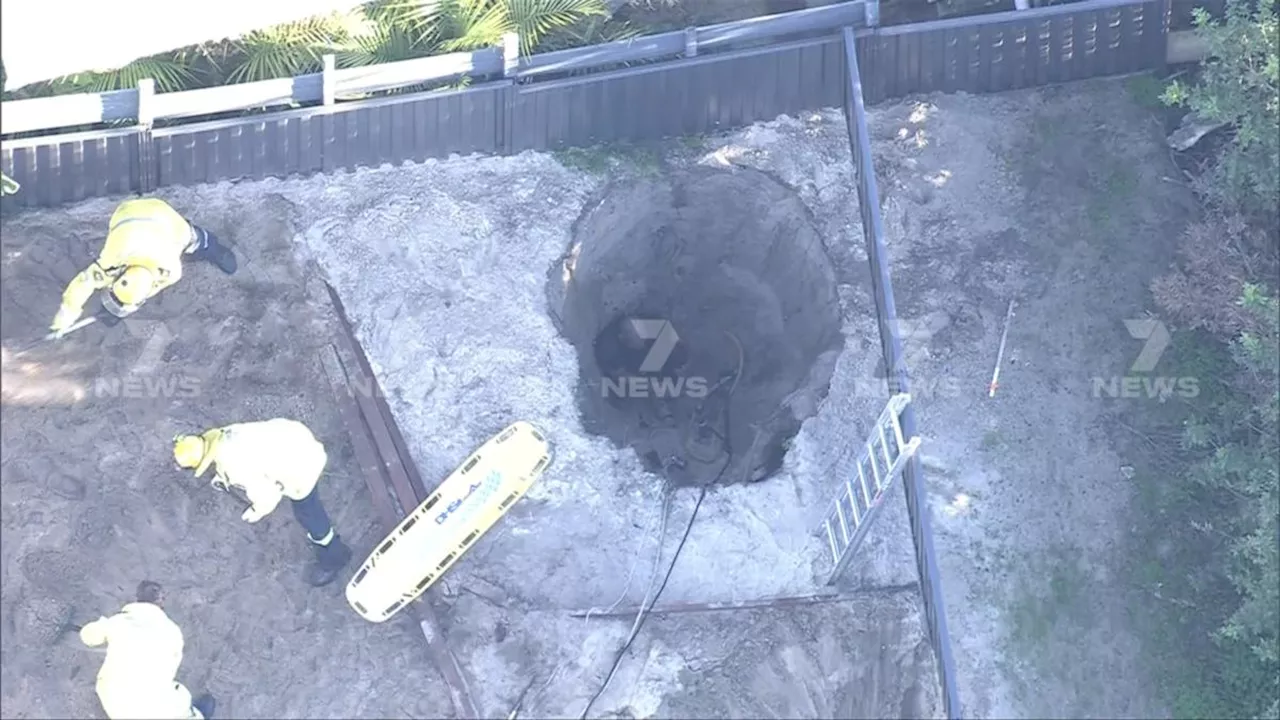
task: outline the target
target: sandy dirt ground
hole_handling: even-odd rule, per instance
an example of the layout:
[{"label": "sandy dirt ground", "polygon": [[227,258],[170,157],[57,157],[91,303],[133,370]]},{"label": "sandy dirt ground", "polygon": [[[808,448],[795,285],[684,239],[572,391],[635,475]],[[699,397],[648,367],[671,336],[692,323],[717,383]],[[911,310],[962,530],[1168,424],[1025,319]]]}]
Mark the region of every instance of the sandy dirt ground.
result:
[{"label": "sandy dirt ground", "polygon": [[[548,612],[639,603],[663,573],[696,500],[693,489],[664,495],[662,480],[646,470],[635,453],[584,431],[578,409],[579,361],[548,315],[547,285],[574,239],[575,222],[616,182],[662,169],[631,164],[610,173],[588,173],[548,155],[526,154],[511,158],[472,158],[354,174],[319,190],[292,183],[278,183],[279,192],[315,220],[301,240],[340,294],[408,438],[431,438],[412,447],[424,477],[442,477],[472,449],[516,418],[542,427],[555,446],[557,460],[521,503],[452,570],[436,599],[452,645],[473,677],[482,712],[506,713],[534,677],[546,688],[525,699],[525,712],[534,716],[577,716],[605,678],[630,624],[549,619]],[[856,368],[871,356],[861,347],[836,364],[830,399],[794,441],[789,463],[769,482],[718,489],[708,495],[662,598],[669,602],[732,601],[814,591],[823,584],[831,563],[817,529],[833,493],[830,471],[853,462],[851,436],[862,435],[884,399],[856,396]],[[685,683],[678,671],[698,644],[663,644],[644,631],[591,713],[678,716],[690,706],[676,706]],[[880,665],[885,654],[899,662],[895,710],[918,676],[933,673],[929,663],[914,657],[923,635],[915,612],[896,600],[873,613],[848,612],[842,622],[865,640],[846,650],[853,678]],[[848,576],[850,587],[900,585],[916,579],[900,496],[888,503],[890,512],[864,567]],[[832,135],[808,153],[812,167],[839,162],[840,139]],[[854,242],[843,205],[830,221],[838,246]],[[775,631],[758,613],[737,621],[762,636]],[[734,710],[711,693],[699,713],[709,716]],[[854,298],[858,269],[846,268],[843,295]],[[926,684],[925,714],[936,713],[936,686]],[[681,148],[669,162],[694,165],[700,157]],[[843,629],[819,626],[812,642]],[[491,621],[475,613],[485,605],[497,609]],[[891,640],[877,628],[893,615]],[[501,625],[505,641],[495,646],[493,628]],[[458,601],[475,594],[485,601]]]},{"label": "sandy dirt ground", "polygon": [[[1142,404],[1169,400],[1146,392],[1115,398],[1107,390],[1116,378],[1137,377],[1144,369],[1134,367],[1145,344],[1127,331],[1126,321],[1148,317],[1150,280],[1169,264],[1176,239],[1196,205],[1166,153],[1160,127],[1133,100],[1123,79],[989,97],[942,97],[878,109],[872,123],[900,309],[916,339],[910,362],[917,377],[939,550],[966,713],[982,717],[1155,717],[1167,712],[1156,700],[1133,617],[1156,600],[1126,573],[1134,489],[1125,475],[1125,449],[1133,443],[1119,418]],[[997,397],[985,399],[1008,301],[1017,300]],[[1159,364],[1146,375],[1159,378]]]},{"label": "sandy dirt ground", "polygon": [[[692,165],[757,168],[791,188],[807,207],[836,269],[843,338],[827,397],[793,440],[779,475],[759,484],[710,492],[664,595],[664,601],[725,601],[813,591],[831,567],[817,529],[839,478],[852,471],[853,452],[886,399],[843,116],[828,110],[653,149],[464,159],[310,179],[220,185],[168,193],[181,206],[279,222],[279,230],[238,231],[234,242],[262,249],[264,281],[237,280],[234,298],[248,318],[229,324],[239,350],[221,359],[215,305],[191,301],[208,323],[175,326],[174,352],[193,368],[216,357],[209,381],[224,389],[181,400],[85,401],[79,409],[6,407],[6,442],[4,604],[7,621],[44,643],[64,604],[84,595],[113,610],[138,573],[175,574],[174,613],[189,631],[188,684],[236,696],[244,714],[447,713],[409,623],[376,628],[356,623],[335,592],[307,593],[297,576],[303,549],[285,518],[275,519],[261,542],[205,491],[170,482],[166,442],[176,428],[262,403],[264,412],[295,412],[339,434],[305,340],[274,348],[290,319],[319,296],[267,235],[292,232],[303,267],[316,266],[339,290],[425,479],[442,478],[478,444],[516,418],[538,423],[556,446],[556,461],[534,488],[434,589],[431,597],[486,715],[505,715],[523,694],[524,716],[577,716],[608,670],[631,622],[568,617],[568,610],[638,604],[669,561],[697,494],[689,489],[667,494],[634,454],[584,431],[575,400],[579,360],[547,314],[547,277],[574,241],[575,222],[616,183]],[[912,365],[965,715],[980,717],[1160,715],[1148,692],[1138,642],[1125,621],[1136,600],[1117,571],[1128,495],[1107,414],[1115,401],[1094,397],[1092,377],[1123,375],[1142,346],[1126,333],[1123,319],[1141,316],[1149,275],[1165,265],[1148,250],[1172,239],[1191,198],[1160,176],[1169,174],[1159,134],[1115,81],[996,96],[940,96],[874,108],[870,117],[902,324]],[[646,625],[592,715],[936,716],[941,710],[916,596],[872,594],[854,602],[783,613],[764,611],[657,618]],[[91,661],[70,642],[20,657],[5,633],[6,712],[42,715],[91,698]],[[916,580],[900,488],[894,489],[843,588],[895,586]],[[5,221],[56,248],[73,234],[83,255],[110,210],[106,201]],[[60,361],[90,363],[78,373],[125,372],[146,343],[121,336],[116,356],[73,344]],[[985,398],[1008,300],[1018,300],[999,396]],[[5,338],[37,332],[45,314],[11,300],[7,283]],[[52,305],[66,262],[17,258],[5,278],[25,261]],[[366,501],[354,483],[333,481],[351,493],[336,520],[371,530]],[[180,290],[207,299],[224,279],[199,271]],[[24,556],[51,551],[47,575],[24,575]],[[134,483],[123,497],[85,478],[106,474]],[[332,321],[316,319],[302,338],[324,338]],[[152,527],[182,539],[160,549]]]},{"label": "sandy dirt ground", "polygon": [[306,282],[290,251],[288,217],[264,197],[248,212],[211,196],[170,197],[179,208],[235,245],[243,267],[233,279],[206,265],[190,265],[183,280],[112,332],[91,326],[57,344],[19,351],[45,332],[64,283],[96,253],[115,199],[3,219],[3,498],[0,526],[3,717],[102,717],[92,685],[103,656],[82,647],[74,632],[57,637],[62,621],[83,623],[118,610],[142,579],[154,579],[167,589],[166,610],[185,632],[186,654],[179,678],[195,693],[212,691],[221,717],[424,717],[448,710],[448,699],[413,626],[364,624],[346,605],[339,584],[313,591],[301,578],[310,551],[286,504],[256,526],[242,522],[236,502],[174,468],[169,441],[175,434],[238,421],[286,416],[305,421],[331,449],[330,470],[320,490],[335,523],[357,549],[367,547],[380,533],[316,355],[336,327],[322,286]]}]

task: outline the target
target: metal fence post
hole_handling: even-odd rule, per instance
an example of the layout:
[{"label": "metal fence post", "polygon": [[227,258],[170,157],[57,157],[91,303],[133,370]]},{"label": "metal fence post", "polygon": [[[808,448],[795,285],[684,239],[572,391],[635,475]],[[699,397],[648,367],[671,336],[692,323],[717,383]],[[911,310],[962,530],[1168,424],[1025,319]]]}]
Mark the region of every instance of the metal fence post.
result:
[{"label": "metal fence post", "polygon": [[335,81],[336,59],[334,54],[326,54],[323,56],[322,81],[322,104],[326,106],[334,105],[336,101],[336,90]]},{"label": "metal fence post", "polygon": [[880,23],[880,4],[879,0],[864,0],[864,21],[867,26],[873,28],[878,27]]},{"label": "metal fence post", "polygon": [[690,27],[685,29],[685,44],[684,57],[691,58],[697,56],[697,27]]},{"label": "metal fence post", "polygon": [[502,100],[496,109],[499,114],[497,137],[495,143],[499,152],[504,155],[517,153],[515,133],[515,110],[518,99],[518,75],[520,56],[520,38],[517,32],[509,32],[502,35],[502,43],[499,49],[503,62],[503,75],[508,84],[502,93]]},{"label": "metal fence post", "polygon": [[333,110],[336,104],[336,57],[332,54],[325,54],[322,58],[321,82],[322,86],[322,108],[317,114],[312,116],[314,122],[319,122],[321,130],[320,158],[320,168],[322,172],[329,172],[335,169],[332,164],[335,153],[331,152],[331,147],[338,142],[334,130]]},{"label": "metal fence post", "polygon": [[1157,55],[1154,67],[1163,73],[1168,67],[1168,43],[1172,20],[1172,0],[1159,0],[1157,5],[1160,18],[1158,37],[1151,52]]},{"label": "metal fence post", "polygon": [[139,80],[137,88],[138,97],[137,122],[138,129],[137,192],[145,195],[157,187],[156,177],[158,173],[157,160],[154,150],[152,129],[155,118],[154,100],[155,96],[155,83],[153,78],[144,78]]},{"label": "metal fence post", "polygon": [[520,54],[520,42],[519,35],[514,32],[507,32],[502,37],[502,43],[503,73],[505,78],[513,78],[518,70]]}]

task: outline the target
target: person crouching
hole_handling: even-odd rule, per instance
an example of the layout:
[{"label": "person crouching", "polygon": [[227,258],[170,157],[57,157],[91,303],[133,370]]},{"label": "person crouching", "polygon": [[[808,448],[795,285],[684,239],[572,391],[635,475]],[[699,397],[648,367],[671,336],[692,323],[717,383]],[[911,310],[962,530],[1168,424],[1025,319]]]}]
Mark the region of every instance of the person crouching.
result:
[{"label": "person crouching", "polygon": [[210,482],[215,489],[226,491],[235,488],[242,491],[250,504],[241,517],[254,524],[272,512],[284,497],[290,500],[294,516],[306,533],[308,543],[317,553],[306,575],[308,584],[318,587],[331,583],[351,558],[351,551],[336,532],[320,500],[318,482],[327,464],[327,454],[324,447],[303,423],[289,419],[277,418],[264,421],[239,423],[212,429],[198,435],[179,435],[174,440],[174,457],[180,467],[194,470],[197,479],[212,466],[215,473]]}]

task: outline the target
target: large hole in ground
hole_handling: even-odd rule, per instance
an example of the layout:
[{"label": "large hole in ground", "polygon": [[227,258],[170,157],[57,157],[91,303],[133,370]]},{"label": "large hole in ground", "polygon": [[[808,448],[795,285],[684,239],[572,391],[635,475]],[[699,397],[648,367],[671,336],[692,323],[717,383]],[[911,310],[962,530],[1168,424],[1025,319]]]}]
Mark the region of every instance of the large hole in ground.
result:
[{"label": "large hole in ground", "polygon": [[579,402],[586,430],[635,449],[650,469],[681,485],[760,481],[775,473],[800,426],[826,395],[842,335],[834,269],[806,207],[793,191],[762,173],[746,169],[720,170],[700,168],[614,187],[577,224],[572,248],[549,276],[548,295],[561,333],[578,349],[581,371]]}]

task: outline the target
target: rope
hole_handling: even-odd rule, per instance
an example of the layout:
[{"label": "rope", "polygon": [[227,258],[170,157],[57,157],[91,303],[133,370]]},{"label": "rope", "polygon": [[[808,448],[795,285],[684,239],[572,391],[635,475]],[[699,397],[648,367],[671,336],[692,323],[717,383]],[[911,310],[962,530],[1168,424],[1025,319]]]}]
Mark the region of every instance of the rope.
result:
[{"label": "rope", "polygon": [[[733,458],[733,450],[730,441],[730,421],[729,404],[743,371],[745,359],[741,344],[733,334],[725,331],[739,348],[739,363],[728,391],[722,413],[725,429],[724,438],[727,452],[725,462],[712,480],[702,486],[692,512],[661,583],[650,599],[647,591],[627,639],[615,658],[609,671],[600,687],[589,700],[579,720],[586,720],[592,706],[606,690],[649,615],[650,611],[666,588],[710,487],[721,478],[732,462]],[[661,556],[661,538],[659,544],[659,559]],[[714,389],[718,389],[722,383],[717,383]]]},{"label": "rope", "polygon": [[[664,486],[663,497],[658,520],[657,547],[657,553],[654,560],[649,582],[650,590],[659,570],[662,553],[662,539],[665,535],[667,524],[667,517],[672,496]],[[611,613],[622,603],[630,589],[632,580],[640,561],[640,554],[637,553],[629,571],[622,593],[613,603],[606,608],[591,607],[583,619],[589,621],[592,615],[598,612]],[[646,529],[646,535],[653,526],[652,521]],[[650,591],[646,590],[646,598]]]}]

